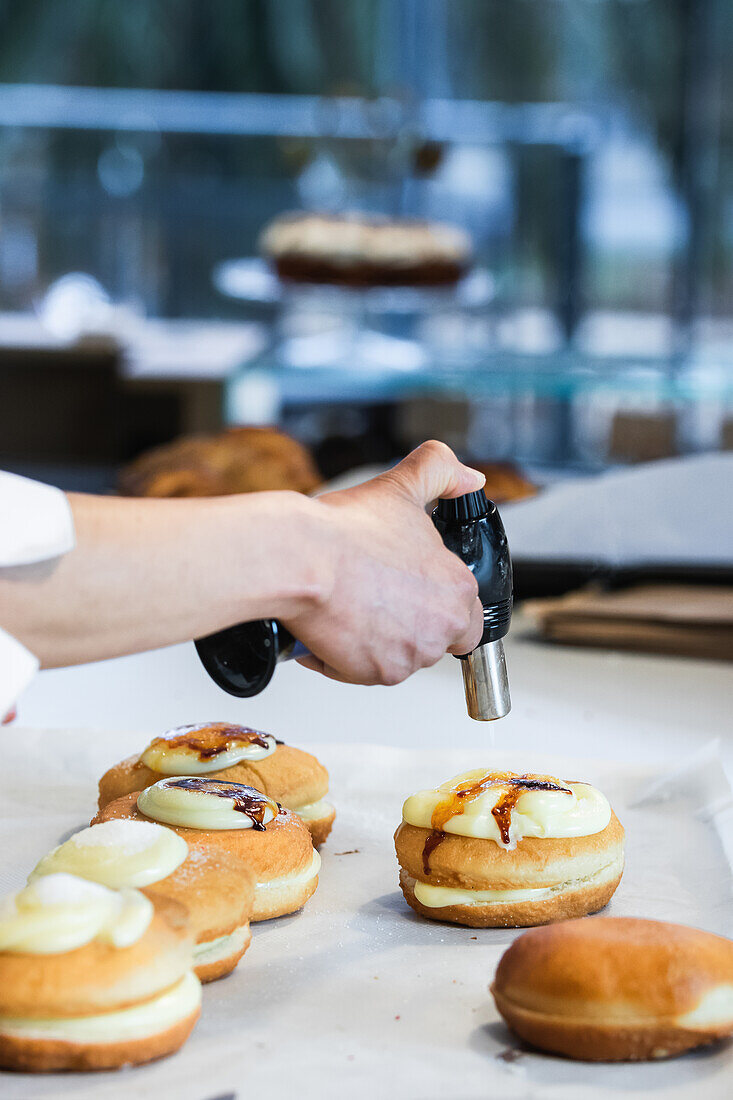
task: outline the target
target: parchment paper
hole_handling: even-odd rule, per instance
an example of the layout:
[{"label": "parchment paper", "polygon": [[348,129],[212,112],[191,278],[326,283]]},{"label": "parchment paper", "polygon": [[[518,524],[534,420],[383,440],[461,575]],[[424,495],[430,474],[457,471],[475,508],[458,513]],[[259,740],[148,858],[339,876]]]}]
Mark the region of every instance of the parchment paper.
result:
[{"label": "parchment paper", "polygon": [[[500,955],[518,932],[469,929],[420,920],[406,906],[398,890],[392,839],[405,795],[473,766],[537,770],[594,782],[607,793],[627,831],[627,871],[607,913],[676,920],[725,935],[733,935],[732,869],[724,851],[733,851],[731,793],[713,746],[689,762],[648,768],[503,752],[419,752],[364,745],[314,747],[329,768],[339,817],[324,850],[319,891],[301,914],[254,926],[253,944],[234,976],[204,988],[203,1018],[180,1054],[147,1067],[103,1074],[35,1076],[0,1074],[2,1100],[45,1100],[56,1097],[209,1100],[228,1098],[370,1098],[384,1094],[410,1100],[547,1098],[569,1100],[600,1097],[723,1098],[733,1095],[733,1046],[728,1044],[664,1063],[607,1066],[579,1063],[525,1051],[500,1022],[487,989]],[[38,858],[94,815],[97,778],[107,766],[139,747],[147,735],[139,731],[123,737],[89,731],[12,731],[4,745],[0,827],[0,889],[17,889]]]}]

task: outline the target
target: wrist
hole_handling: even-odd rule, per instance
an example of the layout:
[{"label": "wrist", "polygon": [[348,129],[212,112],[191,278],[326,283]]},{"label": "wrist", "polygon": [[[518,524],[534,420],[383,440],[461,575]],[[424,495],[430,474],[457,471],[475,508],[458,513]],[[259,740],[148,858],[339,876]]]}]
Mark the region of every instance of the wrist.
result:
[{"label": "wrist", "polygon": [[247,501],[247,517],[239,516],[244,523],[243,544],[251,546],[252,532],[258,532],[258,545],[255,549],[256,565],[249,559],[243,562],[241,621],[256,618],[277,618],[284,621],[293,620],[323,605],[328,599],[333,588],[334,570],[334,553],[326,534],[324,509],[318,502],[295,492],[280,491],[252,494]]}]

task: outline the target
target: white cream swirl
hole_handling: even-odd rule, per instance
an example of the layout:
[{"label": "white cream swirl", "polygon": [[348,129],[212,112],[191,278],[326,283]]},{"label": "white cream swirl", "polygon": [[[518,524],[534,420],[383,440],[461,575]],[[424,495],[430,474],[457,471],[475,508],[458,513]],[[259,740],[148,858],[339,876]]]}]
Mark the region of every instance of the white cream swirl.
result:
[{"label": "white cream swirl", "polygon": [[35,954],[57,954],[73,950],[96,940],[122,949],[138,941],[146,930],[153,916],[153,906],[149,899],[136,890],[113,891],[102,885],[62,872],[40,877],[18,892],[0,902],[0,951]]},{"label": "white cream swirl", "polygon": [[125,819],[114,819],[85,828],[46,855],[30,874],[29,881],[56,872],[67,872],[114,889],[144,887],[167,877],[183,863],[188,854],[188,846],[181,836],[159,824]]},{"label": "white cream swirl", "polygon": [[162,779],[139,794],[137,800],[138,809],[146,816],[156,821],[181,827],[205,830],[227,830],[257,828],[267,825],[279,812],[278,804],[253,788],[245,785],[189,776]]},{"label": "white cream swirl", "polygon": [[433,789],[419,791],[408,798],[403,805],[403,821],[421,828],[434,828],[436,810],[450,800],[452,795],[461,788],[480,783],[483,778],[495,775],[497,780],[474,796],[458,802],[455,812],[439,825],[440,830],[447,833],[493,840],[502,847],[514,848],[519,841],[526,837],[546,838],[579,837],[601,832],[611,821],[611,807],[603,794],[588,783],[553,780],[560,790],[527,789],[521,792],[511,810],[508,845],[502,838],[499,822],[493,812],[510,787],[509,783],[501,784],[499,777],[513,773],[497,773],[483,768],[460,774]]}]

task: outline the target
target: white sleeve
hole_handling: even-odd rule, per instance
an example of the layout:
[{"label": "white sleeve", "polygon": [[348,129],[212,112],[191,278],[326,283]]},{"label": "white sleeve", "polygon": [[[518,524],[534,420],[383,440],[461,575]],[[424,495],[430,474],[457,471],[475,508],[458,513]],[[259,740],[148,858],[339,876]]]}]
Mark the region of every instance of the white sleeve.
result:
[{"label": "white sleeve", "polygon": [[[75,543],[73,519],[67,497],[59,489],[16,475],[0,471],[0,569],[25,564],[31,564],[57,557],[72,549]],[[12,708],[38,668],[38,659],[19,642],[2,629],[2,610],[0,606],[0,719]]]},{"label": "white sleeve", "polygon": [[0,471],[0,567],[39,562],[62,555],[73,548],[75,541],[72,513],[66,496],[61,490],[14,474]]},{"label": "white sleeve", "polygon": [[0,628],[0,720],[12,710],[21,694],[26,688],[38,669],[39,661],[35,656],[13,637]]}]

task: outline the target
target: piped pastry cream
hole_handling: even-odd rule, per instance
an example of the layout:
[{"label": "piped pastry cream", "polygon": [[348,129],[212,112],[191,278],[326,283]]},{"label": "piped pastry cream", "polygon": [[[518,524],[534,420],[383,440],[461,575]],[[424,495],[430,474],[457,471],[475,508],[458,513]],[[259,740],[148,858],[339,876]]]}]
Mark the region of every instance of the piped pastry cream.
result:
[{"label": "piped pastry cream", "polygon": [[460,835],[492,840],[510,850],[526,837],[545,838],[578,837],[600,832],[607,827],[611,818],[611,807],[605,796],[590,784],[574,782],[562,783],[550,777],[536,776],[520,776],[477,769],[457,776],[435,788],[418,792],[407,799],[403,807],[403,820],[412,825]]},{"label": "piped pastry cream", "polygon": [[335,816],[333,805],[324,799],[315,802],[289,807],[308,825],[313,822],[317,822],[329,817]]},{"label": "piped pastry cream", "polygon": [[424,908],[435,909],[459,906],[475,907],[525,904],[549,901],[556,895],[570,891],[616,883],[623,871],[623,856],[616,856],[607,865],[590,874],[576,876],[547,887],[532,889],[513,888],[480,890],[441,886],[417,880],[411,882],[415,898]]},{"label": "piped pastry cream", "polygon": [[298,813],[307,824],[315,845],[323,843],[330,832],[335,816],[335,808],[325,799],[328,792],[328,772],[313,755],[278,741],[270,735],[244,726],[221,722],[211,722],[179,727],[153,739],[141,753],[120,762],[103,775],[99,784],[99,806],[102,810],[108,803],[126,794],[141,791],[170,776],[202,777],[250,786],[274,801]]},{"label": "piped pastry cream", "polygon": [[38,879],[0,903],[0,951],[36,954],[56,954],[70,951],[96,940],[118,948],[127,947],[139,940],[149,926],[153,913],[153,906],[149,899],[135,889],[113,891],[102,885],[64,873],[55,873]]},{"label": "piped pastry cream", "polygon": [[251,941],[251,934],[249,922],[228,933],[206,942],[197,943],[194,949],[194,958],[197,967],[218,965],[236,955],[238,959],[245,952]]},{"label": "piped pastry cream", "polygon": [[137,800],[138,807],[145,816],[159,822],[188,828],[214,830],[249,829],[253,828],[261,830],[276,817],[280,809],[277,803],[251,787],[220,781],[184,776],[162,780],[141,792]]},{"label": "piped pastry cream", "polygon": [[175,728],[152,740],[140,757],[142,763],[151,770],[167,776],[208,774],[222,770],[245,761],[259,761],[272,754],[278,745],[274,736],[246,727],[218,722],[184,726]]},{"label": "piped pastry cream", "polygon": [[[186,840],[172,829],[148,820],[112,819],[89,827],[75,834],[41,860],[29,877],[31,883],[57,871],[70,872],[85,879],[118,889],[140,886],[150,898],[166,897],[186,905],[196,939],[195,972],[202,981],[211,981],[230,973],[249,946],[249,919],[252,912],[254,885],[253,876],[235,860],[220,853],[208,854],[190,850]],[[219,946],[213,955],[209,949],[215,940]]]},{"label": "piped pastry cream", "polygon": [[181,836],[152,822],[111,821],[79,831],[43,858],[29,876],[29,880],[58,871],[71,873],[114,889],[144,887],[157,882],[171,874],[183,863],[188,854],[188,846]]},{"label": "piped pastry cream", "polygon": [[160,896],[154,901],[135,890],[114,891],[102,885],[59,872],[39,877],[22,890],[0,902],[0,1064],[2,1068],[34,1072],[107,1069],[145,1062],[175,1052],[184,1042],[199,1016],[200,984],[192,972],[193,940],[184,906]]},{"label": "piped pastry cream", "polygon": [[198,1011],[201,1003],[201,985],[193,973],[189,972],[170,989],[144,1003],[112,1012],[81,1017],[52,1017],[48,1018],[16,1017],[0,1018],[0,1033],[10,1037],[72,1043],[118,1043],[125,1041],[141,1040],[172,1027]]},{"label": "piped pastry cream", "polygon": [[403,821],[395,835],[402,890],[408,903],[422,915],[477,927],[524,926],[584,915],[606,905],[622,877],[624,832],[604,795],[588,783],[562,780],[549,776],[477,769],[410,796],[403,805]]},{"label": "piped pastry cream", "polygon": [[280,891],[285,888],[289,889],[306,888],[310,887],[313,882],[317,880],[321,867],[321,856],[317,850],[313,850],[310,861],[306,867],[281,878],[265,879],[257,882],[257,889],[262,892],[273,891]]},{"label": "piped pastry cream", "polygon": [[[302,907],[317,887],[320,860],[307,827],[299,817],[250,786],[203,777],[172,777],[160,781],[137,794],[131,793],[109,803],[97,816],[95,823],[113,820],[163,821],[187,842],[189,855],[181,870],[182,874],[199,861],[224,861],[252,878],[254,890],[251,920],[257,921],[294,912]],[[219,929],[218,935],[231,934],[234,926]]]}]

